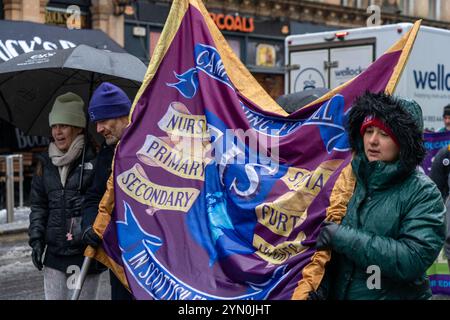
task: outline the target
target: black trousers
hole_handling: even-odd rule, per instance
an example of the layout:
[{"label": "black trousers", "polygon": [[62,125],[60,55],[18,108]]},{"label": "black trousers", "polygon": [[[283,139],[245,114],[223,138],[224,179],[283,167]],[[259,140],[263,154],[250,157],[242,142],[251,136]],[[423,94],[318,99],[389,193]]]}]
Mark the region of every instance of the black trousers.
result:
[{"label": "black trousers", "polygon": [[123,285],[120,281],[110,269],[109,271],[110,275],[111,293],[111,300],[134,300],[133,296],[132,295]]}]

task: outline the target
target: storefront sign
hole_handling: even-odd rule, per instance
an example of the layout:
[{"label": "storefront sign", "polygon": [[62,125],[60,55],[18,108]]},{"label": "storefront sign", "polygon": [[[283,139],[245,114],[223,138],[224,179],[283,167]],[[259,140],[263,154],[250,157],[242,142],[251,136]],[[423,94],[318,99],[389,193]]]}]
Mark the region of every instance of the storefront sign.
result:
[{"label": "storefront sign", "polygon": [[32,136],[26,135],[23,131],[0,118],[0,152],[6,152],[8,153],[20,151],[30,151],[34,148],[41,148],[49,145],[50,141],[48,137],[38,136]]},{"label": "storefront sign", "polygon": [[217,26],[220,30],[237,31],[249,33],[253,32],[255,28],[254,25],[254,18],[250,17],[244,17],[231,15],[227,15],[219,13],[210,13],[211,18],[212,18]]},{"label": "storefront sign", "polygon": [[47,24],[60,25],[69,27],[72,26],[70,29],[84,29],[88,28],[87,13],[83,12],[76,12],[69,10],[59,8],[55,8],[47,7],[45,13],[45,23]]}]

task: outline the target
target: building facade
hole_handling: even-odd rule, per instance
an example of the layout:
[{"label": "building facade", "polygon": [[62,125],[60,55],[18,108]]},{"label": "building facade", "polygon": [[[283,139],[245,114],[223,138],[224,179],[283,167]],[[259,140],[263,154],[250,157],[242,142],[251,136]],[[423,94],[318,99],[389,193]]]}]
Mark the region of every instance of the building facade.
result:
[{"label": "building facade", "polygon": [[[299,34],[343,28],[360,27],[366,26],[370,16],[379,9],[381,25],[400,22],[413,22],[419,18],[423,19],[423,24],[443,28],[450,29],[450,0],[271,0],[203,0],[216,24],[222,32],[235,52],[255,77],[272,96],[276,97],[283,93],[285,68],[284,53],[284,38],[290,34]],[[131,53],[148,63],[158,40],[173,0],[0,0],[0,18],[11,20],[22,20],[71,27],[100,29]],[[74,5],[79,11],[73,11]]]},{"label": "building facade", "polygon": [[[284,73],[285,69],[284,54],[284,40],[290,29],[289,21],[256,14],[250,10],[244,10],[238,7],[234,8],[228,6],[226,10],[221,6],[209,6],[209,11],[212,18],[225,37],[235,53],[263,86],[275,98],[284,92]],[[130,52],[148,63],[156,46],[170,8],[170,2],[136,1],[133,14],[125,15],[125,48]]]},{"label": "building facade", "polygon": [[[365,26],[367,18],[371,13],[366,10],[372,5],[377,5],[381,10],[382,24],[413,21],[419,18],[424,19],[423,25],[427,25],[450,29],[450,1],[446,0],[307,0],[204,0],[207,7],[211,12],[223,12],[234,15],[243,14],[252,17],[264,17],[268,20],[274,20],[294,22],[310,22],[317,25],[324,25],[336,27],[356,27]],[[169,5],[173,0],[0,0],[0,19],[19,20],[62,25],[68,20],[71,15],[67,10],[72,5],[78,6],[81,11],[81,27],[101,29],[120,44],[124,46],[124,24],[126,11],[134,12],[138,6],[159,5]]]},{"label": "building facade", "polygon": [[27,21],[57,25],[70,27],[70,23],[74,23],[73,27],[90,29],[90,28],[102,30],[122,46],[124,45],[124,15],[116,10],[120,1],[102,0],[1,0],[0,3],[3,12],[2,19]]},{"label": "building facade", "polygon": [[[284,57],[284,38],[290,34],[298,34],[330,30],[341,28],[361,27],[367,25],[367,21],[372,12],[368,8],[374,5],[378,6],[381,16],[379,23],[384,24],[403,22],[413,22],[419,18],[424,19],[424,24],[444,28],[450,28],[450,1],[440,0],[323,0],[310,1],[268,0],[204,0],[205,4],[210,12],[213,19],[237,55],[271,96],[276,97],[282,94],[284,90],[284,80],[283,75],[286,71]],[[139,0],[132,2],[134,10],[131,15],[125,15],[125,48],[146,62],[150,60],[168,13],[172,0]]]}]

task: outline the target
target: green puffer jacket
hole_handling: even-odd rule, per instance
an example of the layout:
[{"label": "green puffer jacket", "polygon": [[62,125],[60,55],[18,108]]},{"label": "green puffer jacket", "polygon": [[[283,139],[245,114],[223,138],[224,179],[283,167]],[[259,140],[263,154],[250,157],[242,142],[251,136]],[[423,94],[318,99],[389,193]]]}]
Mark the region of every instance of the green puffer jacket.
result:
[{"label": "green puffer jacket", "polygon": [[[431,295],[428,280],[425,273],[428,268],[435,260],[443,244],[445,234],[444,223],[445,209],[439,191],[426,176],[416,171],[405,180],[396,183],[400,163],[388,164],[378,161],[369,164],[364,158],[359,156],[352,161],[352,167],[357,179],[355,191],[348,207],[347,213],[333,239],[332,246],[332,258],[335,270],[334,283],[331,293],[332,299],[428,299]],[[369,290],[367,284],[377,284],[371,277],[375,272],[367,268],[373,265],[379,267],[381,278],[380,289]]]},{"label": "green puffer jacket", "polygon": [[[355,152],[352,162],[352,168],[356,178],[355,192],[349,202],[346,215],[332,240],[332,256],[327,275],[329,282],[329,298],[334,299],[359,299],[370,300],[393,299],[427,299],[432,296],[426,271],[435,260],[442,247],[445,236],[445,207],[438,189],[429,178],[414,168],[422,161],[424,153],[420,135],[420,123],[414,115],[422,116],[415,109],[420,108],[417,104],[403,100],[401,104],[385,106],[365,100],[349,113],[349,125],[350,141]],[[400,158],[396,162],[388,163],[380,161],[368,162],[364,152],[363,143],[359,130],[362,121],[369,113],[382,119],[395,132],[400,144]],[[405,110],[413,116],[400,121],[398,115],[403,119]],[[380,277],[379,288],[376,279],[378,273]],[[415,139],[420,143],[414,144]]]}]

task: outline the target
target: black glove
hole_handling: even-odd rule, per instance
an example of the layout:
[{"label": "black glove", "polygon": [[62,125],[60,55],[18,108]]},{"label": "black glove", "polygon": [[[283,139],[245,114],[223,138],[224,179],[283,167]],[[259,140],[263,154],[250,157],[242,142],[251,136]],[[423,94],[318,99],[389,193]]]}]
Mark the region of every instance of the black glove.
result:
[{"label": "black glove", "polygon": [[319,250],[330,249],[331,247],[332,239],[339,227],[339,225],[333,222],[329,221],[324,221],[321,226],[321,230],[316,240],[316,244],[315,248]]},{"label": "black glove", "polygon": [[39,271],[42,270],[43,266],[42,258],[44,249],[44,245],[39,241],[37,241],[33,243],[32,248],[32,260],[34,265]]},{"label": "black glove", "polygon": [[325,300],[327,299],[325,291],[320,285],[319,288],[318,287],[317,291],[310,291],[308,295],[307,300],[315,300],[313,301],[321,300]]},{"label": "black glove", "polygon": [[89,245],[95,248],[96,248],[102,243],[102,239],[97,235],[91,225],[84,231],[82,238],[83,243],[87,245]]}]

